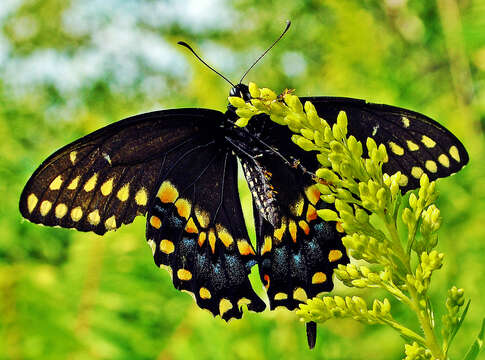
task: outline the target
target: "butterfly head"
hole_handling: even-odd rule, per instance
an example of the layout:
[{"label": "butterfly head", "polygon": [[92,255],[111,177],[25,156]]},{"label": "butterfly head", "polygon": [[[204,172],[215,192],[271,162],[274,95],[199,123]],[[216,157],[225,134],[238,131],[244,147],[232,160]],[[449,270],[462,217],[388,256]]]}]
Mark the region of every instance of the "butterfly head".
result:
[{"label": "butterfly head", "polygon": [[229,96],[234,97],[238,97],[242,98],[245,102],[250,101],[251,97],[248,86],[244,84],[240,83],[233,87],[232,87],[230,91]]}]

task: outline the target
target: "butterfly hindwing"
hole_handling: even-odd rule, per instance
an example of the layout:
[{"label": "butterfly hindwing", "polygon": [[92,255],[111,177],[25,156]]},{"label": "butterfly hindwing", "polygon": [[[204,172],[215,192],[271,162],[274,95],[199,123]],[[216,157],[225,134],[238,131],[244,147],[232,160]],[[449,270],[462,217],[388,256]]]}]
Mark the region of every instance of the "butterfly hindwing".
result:
[{"label": "butterfly hindwing", "polygon": [[332,124],[336,121],[337,116],[340,111],[345,111],[348,118],[348,132],[364,144],[368,137],[372,137],[378,144],[385,144],[390,160],[383,166],[383,170],[390,174],[400,171],[404,175],[401,180],[402,190],[406,191],[418,187],[421,174],[426,173],[431,180],[448,176],[460,170],[468,161],[468,154],[461,142],[449,131],[437,122],[422,114],[402,108],[386,105],[369,103],[363,100],[347,98],[321,97],[301,97],[301,102],[311,101],[320,117]]},{"label": "butterfly hindwing", "polygon": [[195,139],[210,141],[213,130],[222,120],[222,113],[213,110],[193,109],[179,109],[148,113],[125,119],[94,132],[60,149],[43,162],[29,180],[21,196],[20,209],[23,216],[34,223],[72,228],[82,231],[92,231],[101,234],[133,221],[136,215],[145,214],[150,197],[160,175],[164,155]]},{"label": "butterfly hindwing", "polygon": [[157,194],[150,206],[147,216],[147,239],[153,251],[155,263],[159,266],[167,267],[172,276],[173,283],[176,288],[190,292],[195,298],[198,305],[227,320],[242,317],[241,305],[247,305],[248,309],[260,312],[266,306],[253,290],[248,278],[252,266],[257,263],[257,256],[249,240],[241,208],[237,187],[237,164],[235,155],[219,150],[214,146],[188,154],[173,167],[163,169],[164,175]]},{"label": "butterfly hindwing", "polygon": [[[318,165],[314,153],[304,151],[290,141],[291,133],[287,127],[277,125],[264,115],[259,115],[251,120],[248,129],[291,163],[288,164],[275,154],[267,153],[263,156],[241,157],[242,166],[253,197],[253,202],[259,260],[260,277],[267,291],[271,308],[282,306],[293,309],[306,300],[324,291],[330,291],[333,287],[332,274],[338,264],[346,264],[349,260],[341,240],[343,231],[336,222],[326,222],[318,217],[316,210],[326,208],[333,209],[333,205],[324,203],[312,177],[302,171],[301,165],[308,170],[315,171]],[[291,166],[293,159],[295,164]]]}]

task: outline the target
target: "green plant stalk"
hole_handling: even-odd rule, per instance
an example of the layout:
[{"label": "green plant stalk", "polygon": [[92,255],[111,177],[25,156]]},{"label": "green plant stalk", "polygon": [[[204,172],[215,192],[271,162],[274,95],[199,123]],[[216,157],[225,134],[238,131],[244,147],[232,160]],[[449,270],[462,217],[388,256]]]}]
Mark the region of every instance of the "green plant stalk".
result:
[{"label": "green plant stalk", "polygon": [[[414,285],[406,281],[406,286],[410,295],[411,301],[410,305],[416,314],[424,334],[425,342],[426,345],[436,359],[445,359],[445,355],[439,343],[433,328],[430,316],[431,309],[429,309],[429,298],[425,294],[426,308],[422,309],[420,305],[420,299]],[[408,273],[414,276],[410,264],[410,257],[403,249],[395,223],[385,223],[392,240],[393,248],[402,262],[406,267]]]}]

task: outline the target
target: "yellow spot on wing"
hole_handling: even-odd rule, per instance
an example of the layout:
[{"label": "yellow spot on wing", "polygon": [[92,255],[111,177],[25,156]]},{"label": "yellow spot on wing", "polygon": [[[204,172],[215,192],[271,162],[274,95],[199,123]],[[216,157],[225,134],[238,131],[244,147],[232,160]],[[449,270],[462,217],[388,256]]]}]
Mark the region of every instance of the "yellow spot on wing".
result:
[{"label": "yellow spot on wing", "polygon": [[170,181],[166,180],[161,185],[159,191],[157,195],[163,203],[170,203],[175,201],[178,197],[178,191],[175,187]]},{"label": "yellow spot on wing", "polygon": [[142,188],[136,193],[135,197],[135,201],[137,205],[141,206],[145,206],[147,203],[147,193],[145,189],[143,188]]},{"label": "yellow spot on wing", "polygon": [[49,187],[51,191],[52,190],[59,190],[63,182],[62,176],[60,175],[58,175],[51,183]]},{"label": "yellow spot on wing", "polygon": [[156,229],[160,229],[161,225],[161,219],[156,216],[151,216],[150,221],[150,225]]},{"label": "yellow spot on wing", "polygon": [[276,294],[275,293],[274,300],[284,300],[288,298],[288,295],[286,293],[280,292]]},{"label": "yellow spot on wing", "polygon": [[103,196],[107,196],[112,192],[113,184],[114,179],[112,178],[108,179],[110,180],[105,181],[101,187],[101,192]]},{"label": "yellow spot on wing", "polygon": [[292,213],[296,216],[301,216],[301,215],[303,211],[304,204],[304,200],[302,196],[300,196],[298,200],[295,202],[291,208]]},{"label": "yellow spot on wing", "polygon": [[427,148],[433,148],[436,144],[436,142],[430,138],[425,135],[423,135],[421,141]]},{"label": "yellow spot on wing", "polygon": [[281,225],[280,228],[275,229],[274,232],[274,237],[280,241],[281,241],[284,234],[286,230],[286,219],[284,216],[281,221]]},{"label": "yellow spot on wing", "polygon": [[312,284],[317,284],[324,283],[327,279],[327,277],[325,273],[321,272],[317,272],[313,275],[312,280]]},{"label": "yellow spot on wing", "polygon": [[439,163],[445,167],[448,168],[450,166],[450,162],[448,156],[444,154],[441,154],[438,158]]},{"label": "yellow spot on wing", "polygon": [[73,163],[71,164],[75,164],[76,159],[77,155],[77,151],[73,151],[69,154],[70,160]]},{"label": "yellow spot on wing", "polygon": [[76,222],[80,220],[82,218],[83,214],[83,212],[80,206],[78,206],[71,210],[71,219]]},{"label": "yellow spot on wing", "polygon": [[101,219],[100,218],[99,210],[97,209],[88,214],[87,219],[90,224],[94,226],[98,225],[99,224]]},{"label": "yellow spot on wing", "polygon": [[46,216],[49,212],[52,206],[52,202],[48,201],[49,200],[45,200],[41,202],[40,207],[40,213],[42,216]]},{"label": "yellow spot on wing", "polygon": [[187,281],[192,279],[192,274],[189,270],[183,269],[179,269],[177,272],[177,276],[180,280]]},{"label": "yellow spot on wing", "polygon": [[174,252],[175,248],[174,244],[172,241],[165,239],[163,239],[160,244],[160,249],[163,253],[168,254],[170,254]]},{"label": "yellow spot on wing", "polygon": [[204,243],[207,237],[206,233],[205,232],[201,232],[199,235],[198,239],[198,243],[199,247],[203,247],[202,246]]},{"label": "yellow spot on wing", "polygon": [[309,235],[310,231],[310,227],[309,227],[308,223],[303,220],[300,220],[299,223],[298,222],[300,228],[304,231],[305,235]]},{"label": "yellow spot on wing", "polygon": [[191,216],[188,221],[185,227],[185,231],[188,233],[198,233],[198,231],[197,227],[194,222]]},{"label": "yellow spot on wing", "polygon": [[413,167],[411,171],[411,175],[417,179],[420,179],[423,173],[423,170],[419,167],[415,167],[417,166]]},{"label": "yellow spot on wing", "polygon": [[404,127],[407,128],[410,126],[410,122],[408,118],[404,116],[403,115],[401,119]]},{"label": "yellow spot on wing", "polygon": [[207,228],[209,225],[209,215],[206,211],[199,209],[201,208],[196,207],[195,211],[196,217],[199,223],[203,228]]},{"label": "yellow spot on wing", "polygon": [[211,294],[209,290],[207,288],[203,287],[202,286],[199,290],[199,294],[201,298],[206,300],[211,298]]},{"label": "yellow spot on wing", "polygon": [[308,187],[307,187],[305,191],[305,193],[309,201],[314,205],[320,200],[320,192],[316,186],[317,185],[312,185]]},{"label": "yellow spot on wing", "polygon": [[216,239],[215,232],[213,228],[212,227],[209,231],[209,244],[211,248],[213,254],[215,253],[215,249]]},{"label": "yellow spot on wing", "polygon": [[96,173],[85,183],[84,187],[84,191],[89,192],[93,190],[95,188],[97,180],[97,173]]},{"label": "yellow spot on wing", "polygon": [[239,239],[237,242],[238,250],[240,254],[244,256],[252,254],[253,255],[255,255],[254,251],[250,245],[247,240],[243,239]]},{"label": "yellow spot on wing", "polygon": [[238,308],[239,308],[240,310],[243,305],[247,305],[251,304],[251,300],[248,299],[244,297],[242,298],[240,298],[237,303]]},{"label": "yellow spot on wing", "polygon": [[70,190],[74,190],[78,187],[80,176],[76,176],[78,177],[74,178],[68,186],[67,189]]},{"label": "yellow spot on wing", "polygon": [[265,236],[264,239],[264,243],[262,248],[261,249],[261,255],[263,255],[266,253],[271,251],[272,247],[272,240],[271,236]]},{"label": "yellow spot on wing", "polygon": [[297,237],[297,228],[296,224],[294,220],[290,220],[289,223],[289,231],[292,239],[294,243],[296,243]]},{"label": "yellow spot on wing", "polygon": [[343,255],[341,251],[339,250],[330,250],[328,256],[329,262],[333,262],[337,261],[342,258]]},{"label": "yellow spot on wing", "polygon": [[107,230],[111,230],[116,229],[117,226],[116,221],[116,217],[113,215],[105,221],[105,226]]},{"label": "yellow spot on wing", "polygon": [[216,224],[217,235],[227,249],[234,241],[233,238],[226,228],[225,228],[220,224]]},{"label": "yellow spot on wing", "polygon": [[233,306],[229,299],[224,298],[220,300],[219,305],[219,311],[221,316],[228,311],[233,308]]},{"label": "yellow spot on wing", "polygon": [[32,212],[37,204],[38,200],[38,198],[32,192],[27,198],[27,206],[29,213],[33,213]]},{"label": "yellow spot on wing", "polygon": [[397,144],[393,142],[389,142],[389,145],[392,152],[397,155],[402,156],[404,153],[404,149],[400,146]]},{"label": "yellow spot on wing", "polygon": [[449,152],[453,159],[454,159],[458,162],[460,161],[460,157],[459,152],[456,146],[454,146],[454,145],[450,147]]},{"label": "yellow spot on wing", "polygon": [[186,219],[190,216],[191,210],[191,205],[189,201],[185,199],[178,199],[175,203],[176,208],[179,215],[180,216]]},{"label": "yellow spot on wing", "polygon": [[419,150],[419,145],[410,140],[407,140],[407,145],[410,151],[415,151]]},{"label": "yellow spot on wing", "polygon": [[307,295],[304,289],[300,287],[299,287],[295,289],[293,293],[293,298],[300,301],[305,302],[308,300]]},{"label": "yellow spot on wing", "polygon": [[68,208],[65,203],[60,203],[56,206],[55,210],[55,214],[56,218],[60,219],[64,217],[66,214],[68,210]]},{"label": "yellow spot on wing", "polygon": [[129,188],[130,184],[128,183],[127,183],[121,187],[117,193],[117,197],[120,201],[124,202],[125,201],[129,198]]},{"label": "yellow spot on wing", "polygon": [[425,165],[426,169],[432,173],[436,173],[437,171],[437,165],[435,161],[431,160],[427,160],[425,163]]},{"label": "yellow spot on wing", "polygon": [[336,230],[341,233],[344,233],[345,231],[343,227],[341,222],[336,222]]}]

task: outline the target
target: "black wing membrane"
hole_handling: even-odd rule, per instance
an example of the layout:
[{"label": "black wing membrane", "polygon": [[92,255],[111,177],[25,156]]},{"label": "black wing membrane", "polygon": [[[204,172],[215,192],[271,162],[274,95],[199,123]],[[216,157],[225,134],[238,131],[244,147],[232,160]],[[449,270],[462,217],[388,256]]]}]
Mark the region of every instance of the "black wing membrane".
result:
[{"label": "black wing membrane", "polygon": [[171,273],[174,286],[193,295],[200,308],[208,309],[214,316],[219,315],[227,321],[232,318],[242,318],[242,305],[247,305],[248,309],[259,312],[265,309],[265,303],[254,293],[248,278],[252,266],[257,263],[257,256],[249,240],[241,208],[237,185],[237,162],[235,156],[225,151],[218,151],[218,146],[213,144],[206,148],[190,149],[181,157],[171,160],[171,155],[167,159],[168,166],[162,168],[163,177],[157,194],[150,206],[147,217],[147,239],[153,251],[155,263],[159,266],[164,267]]},{"label": "black wing membrane", "polygon": [[223,114],[217,111],[204,109],[177,109],[142,114],[122,120],[98,130],[60,149],[43,162],[29,180],[22,193],[19,206],[21,214],[32,222],[52,226],[58,226],[101,234],[132,222],[136,216],[145,214],[153,192],[161,173],[164,159],[168,154],[179,154],[179,148],[186,145],[191,146],[210,141],[213,137],[213,132],[223,119]]},{"label": "black wing membrane", "polygon": [[[332,274],[338,264],[347,264],[349,260],[341,240],[343,231],[336,222],[325,222],[317,216],[316,210],[325,208],[334,209],[333,205],[325,203],[320,199],[320,193],[310,175],[303,173],[300,168],[290,166],[279,157],[271,153],[264,156],[251,159],[242,157],[242,164],[253,198],[254,213],[256,229],[260,276],[267,291],[271,307],[284,306],[291,310],[300,304],[322,292],[333,290]],[[289,141],[291,134],[289,128],[273,124],[266,115],[258,115],[256,119],[252,119],[249,125],[249,132],[253,123],[262,127],[260,139],[283,155],[287,160],[294,160],[310,171],[315,171],[318,166],[314,153],[306,152]]]},{"label": "black wing membrane", "polygon": [[462,144],[454,135],[441,125],[425,115],[405,109],[388,105],[368,103],[364,100],[335,97],[301,97],[301,102],[311,101],[315,107],[319,115],[331,124],[335,123],[339,111],[345,111],[348,118],[348,129],[349,133],[365,144],[367,138],[372,137],[378,144],[383,143],[387,148],[390,161],[383,166],[385,173],[392,174],[399,171],[406,176],[402,180],[403,191],[418,188],[421,175],[425,172],[431,180],[448,176],[458,171],[468,163],[469,158],[467,152]]}]

